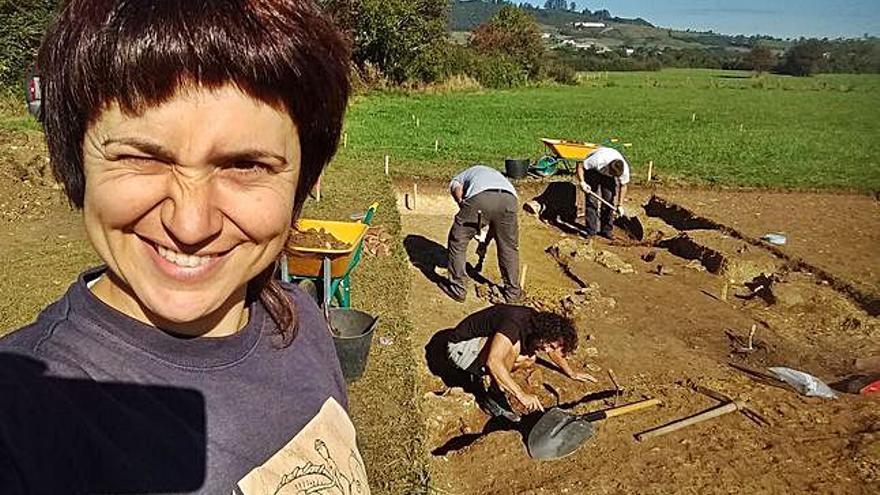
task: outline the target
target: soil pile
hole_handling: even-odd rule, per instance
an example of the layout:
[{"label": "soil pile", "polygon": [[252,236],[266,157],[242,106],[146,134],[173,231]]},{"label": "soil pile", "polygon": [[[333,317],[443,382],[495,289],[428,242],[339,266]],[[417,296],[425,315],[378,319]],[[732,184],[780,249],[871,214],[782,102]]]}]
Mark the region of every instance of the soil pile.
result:
[{"label": "soil pile", "polygon": [[322,228],[313,228],[304,230],[292,229],[286,245],[288,250],[294,250],[297,248],[311,248],[341,250],[347,248],[349,244],[340,240]]}]

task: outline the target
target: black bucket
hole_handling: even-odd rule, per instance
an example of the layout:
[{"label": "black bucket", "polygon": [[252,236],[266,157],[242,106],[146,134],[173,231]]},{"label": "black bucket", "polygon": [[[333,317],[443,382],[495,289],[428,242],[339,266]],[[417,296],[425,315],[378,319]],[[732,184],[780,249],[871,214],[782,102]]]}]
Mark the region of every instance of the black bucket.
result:
[{"label": "black bucket", "polygon": [[367,362],[373,334],[379,318],[359,310],[348,308],[330,308],[330,325],[332,330],[334,343],[343,374],[347,383],[353,382],[363,375]]},{"label": "black bucket", "polygon": [[530,163],[528,159],[517,159],[507,158],[505,161],[505,168],[506,176],[511,179],[520,179],[526,176]]}]

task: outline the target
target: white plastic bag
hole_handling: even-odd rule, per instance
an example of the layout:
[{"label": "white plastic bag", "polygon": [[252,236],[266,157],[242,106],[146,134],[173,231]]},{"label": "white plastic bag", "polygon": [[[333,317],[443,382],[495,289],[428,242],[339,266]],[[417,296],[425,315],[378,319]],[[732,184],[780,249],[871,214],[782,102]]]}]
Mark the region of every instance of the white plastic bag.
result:
[{"label": "white plastic bag", "polygon": [[795,388],[800,393],[807,396],[813,396],[831,399],[837,398],[836,393],[827,385],[819,379],[807,373],[785,367],[773,367],[768,369],[779,378]]}]

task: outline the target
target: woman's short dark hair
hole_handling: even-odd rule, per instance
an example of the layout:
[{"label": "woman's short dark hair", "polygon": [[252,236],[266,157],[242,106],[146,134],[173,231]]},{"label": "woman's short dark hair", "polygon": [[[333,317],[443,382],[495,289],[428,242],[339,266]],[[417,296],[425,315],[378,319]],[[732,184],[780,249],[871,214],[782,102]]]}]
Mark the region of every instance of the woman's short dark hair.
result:
[{"label": "woman's short dark hair", "polygon": [[[341,35],[311,0],[215,0],[204,2],[169,0],[69,0],[45,35],[37,62],[44,93],[42,118],[53,171],[72,204],[82,208],[85,191],[82,144],[86,130],[109,104],[116,102],[124,113],[134,115],[173,98],[182,85],[215,89],[231,83],[255,99],[287,112],[298,128],[302,159],[293,212],[297,217],[305,198],[336,150],[348,97],[349,48]],[[291,342],[296,333],[294,310],[277,281],[263,275],[259,294],[278,324],[285,343]]]},{"label": "woman's short dark hair", "polygon": [[578,345],[578,338],[576,329],[571,319],[552,312],[540,311],[534,314],[531,321],[531,330],[526,340],[526,354],[531,355],[542,346],[548,343],[557,342],[561,343],[562,352],[567,355],[575,351]]}]

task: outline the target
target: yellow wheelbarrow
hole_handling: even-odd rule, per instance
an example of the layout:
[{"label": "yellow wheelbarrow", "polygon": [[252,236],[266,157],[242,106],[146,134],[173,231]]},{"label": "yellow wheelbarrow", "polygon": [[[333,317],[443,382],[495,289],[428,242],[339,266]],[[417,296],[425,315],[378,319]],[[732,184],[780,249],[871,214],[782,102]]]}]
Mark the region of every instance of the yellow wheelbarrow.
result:
[{"label": "yellow wheelbarrow", "polygon": [[543,138],[541,140],[548,149],[548,153],[537,160],[534,165],[530,168],[529,172],[540,177],[548,177],[554,175],[561,167],[570,172],[574,171],[576,162],[584,160],[593,152],[601,146],[595,143],[572,141],[559,139]]},{"label": "yellow wheelbarrow", "polygon": [[329,282],[325,289],[329,295],[328,299],[332,298],[338,307],[346,308],[350,307],[350,275],[360,262],[363,250],[363,239],[372,222],[379,203],[373,203],[358,221],[353,222],[301,219],[297,221],[296,228],[301,230],[314,229],[321,229],[345,243],[345,248],[319,248],[287,245],[285,255],[282,260],[280,277],[283,281],[297,283],[308,280],[320,288],[325,280]]}]

